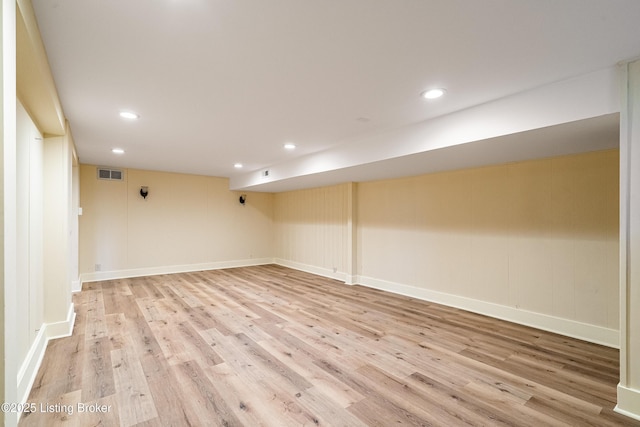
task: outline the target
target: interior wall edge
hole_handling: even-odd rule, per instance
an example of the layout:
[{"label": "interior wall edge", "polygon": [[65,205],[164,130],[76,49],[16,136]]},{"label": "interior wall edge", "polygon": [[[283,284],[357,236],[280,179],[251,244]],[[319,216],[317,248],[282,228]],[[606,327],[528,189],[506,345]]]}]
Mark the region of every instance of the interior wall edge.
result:
[{"label": "interior wall edge", "polygon": [[613,348],[619,348],[620,342],[619,331],[617,330],[534,312],[514,308],[497,304],[455,295],[377,279],[369,277],[358,276],[356,283],[360,285],[439,304],[527,326]]}]

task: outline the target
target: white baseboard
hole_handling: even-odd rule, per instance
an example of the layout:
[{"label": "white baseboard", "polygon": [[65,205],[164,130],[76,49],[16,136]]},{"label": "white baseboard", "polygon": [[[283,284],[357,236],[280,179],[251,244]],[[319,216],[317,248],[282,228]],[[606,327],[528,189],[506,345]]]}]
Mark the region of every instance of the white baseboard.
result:
[{"label": "white baseboard", "polygon": [[26,402],[32,386],[45,353],[48,341],[46,334],[46,324],[43,324],[30,348],[17,376],[18,384],[17,394],[21,404]]},{"label": "white baseboard", "polygon": [[64,321],[52,323],[44,323],[38,333],[18,373],[18,395],[21,404],[27,402],[28,397],[36,377],[46,351],[47,345],[50,340],[70,336],[72,333],[76,316],[73,303],[71,303],[68,312],[67,317]]},{"label": "white baseboard", "polygon": [[342,281],[346,283],[348,278],[346,274],[342,272],[334,271],[330,269],[319,267],[287,260],[277,258],[273,260],[275,264],[294,269],[314,274],[325,277]]},{"label": "white baseboard", "polygon": [[75,322],[76,314],[74,308],[75,308],[72,302],[69,307],[67,318],[65,321],[58,322],[52,323],[47,324],[47,337],[49,340],[71,336]]},{"label": "white baseboard", "polygon": [[617,404],[613,411],[634,419],[640,421],[640,390],[627,388],[619,384],[617,388]]},{"label": "white baseboard", "polygon": [[81,282],[79,279],[71,282],[71,291],[72,293],[76,293],[81,291]]},{"label": "white baseboard", "polygon": [[476,313],[512,322],[606,346],[615,348],[619,348],[619,331],[576,321],[524,310],[469,298],[402,284],[395,283],[368,277],[358,276],[356,283],[365,286],[457,308]]},{"label": "white baseboard", "polygon": [[154,267],[103,272],[85,273],[80,276],[80,283],[154,275],[232,268],[275,263],[282,266],[342,281],[348,284],[357,284],[458,308],[564,335],[615,348],[619,348],[619,331],[571,320],[464,297],[363,276],[351,276],[345,273],[329,269],[278,258],[262,258],[256,259],[238,260],[185,265]]},{"label": "white baseboard", "polygon": [[275,261],[271,258],[260,258],[258,259],[253,259],[226,261],[194,264],[169,266],[149,267],[133,269],[84,273],[80,275],[80,290],[83,283],[107,280],[123,279],[127,278],[149,276],[165,274],[171,274],[200,271],[252,266],[259,265],[270,264]]}]

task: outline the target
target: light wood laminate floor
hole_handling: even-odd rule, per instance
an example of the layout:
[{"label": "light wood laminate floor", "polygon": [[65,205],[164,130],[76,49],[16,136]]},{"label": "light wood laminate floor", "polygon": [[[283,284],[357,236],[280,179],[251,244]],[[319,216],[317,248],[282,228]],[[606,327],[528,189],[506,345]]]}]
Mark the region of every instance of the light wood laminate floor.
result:
[{"label": "light wood laminate floor", "polygon": [[23,416],[20,426],[312,426],[395,426],[399,425],[472,426],[607,426],[640,424],[614,412],[618,379],[618,351],[530,328],[402,296],[344,283],[273,265],[88,283],[74,298],[77,315],[73,336],[50,342],[28,401],[36,404],[37,411]]}]

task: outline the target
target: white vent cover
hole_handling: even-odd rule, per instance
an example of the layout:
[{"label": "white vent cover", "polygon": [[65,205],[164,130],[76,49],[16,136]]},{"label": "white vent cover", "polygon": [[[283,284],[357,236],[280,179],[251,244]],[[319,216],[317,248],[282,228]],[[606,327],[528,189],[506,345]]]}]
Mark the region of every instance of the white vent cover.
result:
[{"label": "white vent cover", "polygon": [[124,176],[124,175],[122,170],[107,168],[97,168],[97,179],[122,181]]}]

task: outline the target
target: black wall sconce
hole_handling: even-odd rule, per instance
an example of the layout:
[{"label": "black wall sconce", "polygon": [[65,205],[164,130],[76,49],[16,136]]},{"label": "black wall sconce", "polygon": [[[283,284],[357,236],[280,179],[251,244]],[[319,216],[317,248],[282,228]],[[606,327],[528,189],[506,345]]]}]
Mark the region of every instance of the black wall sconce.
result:
[{"label": "black wall sconce", "polygon": [[148,195],[149,191],[147,186],[142,186],[140,190],[140,194],[145,200]]},{"label": "black wall sconce", "polygon": [[241,194],[239,198],[239,202],[241,205],[245,205],[246,199],[246,194]]}]

